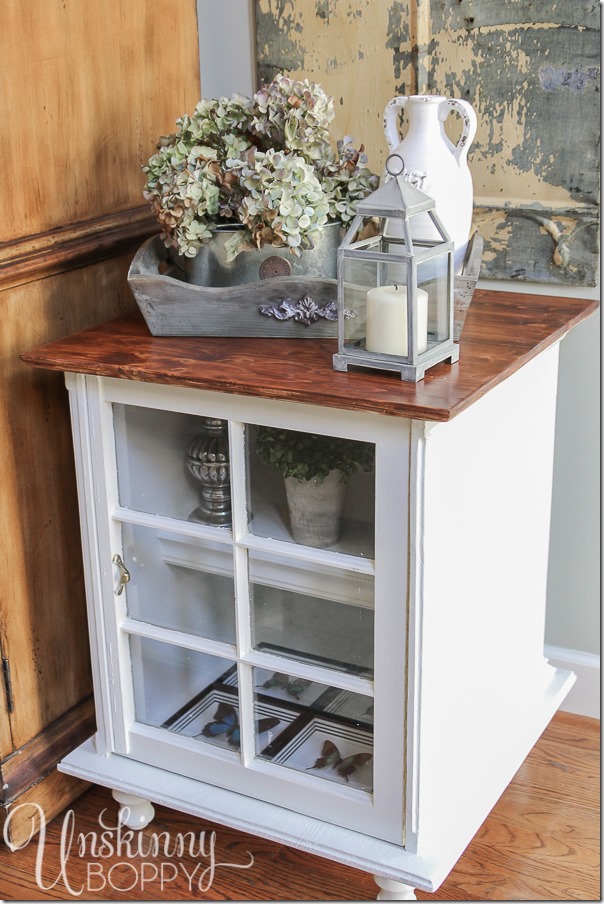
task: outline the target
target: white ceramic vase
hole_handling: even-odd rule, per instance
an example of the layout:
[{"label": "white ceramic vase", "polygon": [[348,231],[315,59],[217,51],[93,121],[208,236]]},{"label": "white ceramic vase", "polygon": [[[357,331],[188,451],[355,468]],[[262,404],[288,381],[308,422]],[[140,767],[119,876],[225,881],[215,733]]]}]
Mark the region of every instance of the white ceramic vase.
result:
[{"label": "white ceramic vase", "polygon": [[[403,158],[406,178],[435,200],[437,214],[455,246],[455,272],[460,273],[466,252],[472,224],[473,194],[472,178],[467,161],[467,154],[476,132],[477,122],[475,111],[467,101],[435,95],[396,96],[387,105],[384,114],[384,130],[390,153],[396,153]],[[411,221],[413,239],[440,239],[428,214],[420,214]],[[452,111],[456,111],[462,118],[462,132],[456,145],[445,134],[444,122]],[[399,113],[402,108],[408,121],[408,129],[402,142],[398,127]]]}]

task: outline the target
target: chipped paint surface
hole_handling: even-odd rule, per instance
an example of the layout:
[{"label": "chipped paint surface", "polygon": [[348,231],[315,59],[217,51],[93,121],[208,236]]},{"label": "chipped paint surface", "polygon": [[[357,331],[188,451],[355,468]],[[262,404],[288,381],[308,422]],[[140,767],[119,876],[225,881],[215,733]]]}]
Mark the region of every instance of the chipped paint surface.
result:
[{"label": "chipped paint surface", "polygon": [[381,167],[386,148],[382,127],[383,110],[390,99],[404,89],[408,94],[415,90],[414,74],[411,57],[409,0],[307,0],[256,0],[256,23],[258,70],[259,81],[270,79],[278,71],[285,71],[293,76],[319,82],[334,99],[336,116],[332,132],[336,137],[352,134],[358,144],[363,143],[375,170]]},{"label": "chipped paint surface", "polygon": [[595,67],[589,67],[584,71],[575,68],[570,70],[565,68],[559,69],[555,69],[552,65],[544,66],[539,69],[539,79],[542,86],[546,91],[555,91],[562,87],[567,87],[572,91],[580,93],[587,87],[587,81],[596,81],[599,76],[599,70]]},{"label": "chipped paint surface", "polygon": [[474,181],[475,224],[486,241],[482,276],[593,286],[598,269],[600,9],[597,0],[331,0],[256,0],[258,67],[260,79],[270,78],[277,70],[318,81],[334,97],[337,113],[334,130],[337,135],[351,134],[365,143],[371,167],[380,172],[387,152],[381,124],[385,104],[397,94],[438,93],[470,100],[478,114],[479,128],[468,158]]}]

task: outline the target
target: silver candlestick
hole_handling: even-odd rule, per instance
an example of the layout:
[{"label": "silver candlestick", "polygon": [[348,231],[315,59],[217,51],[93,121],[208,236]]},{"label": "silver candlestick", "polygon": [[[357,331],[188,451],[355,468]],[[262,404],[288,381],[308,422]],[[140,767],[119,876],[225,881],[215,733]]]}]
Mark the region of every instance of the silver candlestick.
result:
[{"label": "silver candlestick", "polygon": [[231,526],[230,464],[229,459],[228,427],[226,421],[213,418],[203,418],[203,432],[196,436],[186,454],[185,461],[190,472],[201,483],[200,504],[189,516],[189,520],[203,523]]}]

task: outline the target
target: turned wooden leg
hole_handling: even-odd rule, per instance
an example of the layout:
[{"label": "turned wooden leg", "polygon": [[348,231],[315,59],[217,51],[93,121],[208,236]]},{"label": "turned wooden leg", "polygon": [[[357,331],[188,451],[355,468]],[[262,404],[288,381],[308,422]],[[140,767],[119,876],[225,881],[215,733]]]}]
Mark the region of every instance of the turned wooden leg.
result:
[{"label": "turned wooden leg", "polygon": [[132,794],[118,790],[113,790],[112,794],[114,798],[120,805],[118,816],[119,822],[131,829],[144,829],[153,819],[155,815],[155,811],[153,805],[147,800]]},{"label": "turned wooden leg", "polygon": [[417,900],[414,888],[401,882],[377,876],[373,876],[380,889],[377,900],[388,901],[413,900]]}]

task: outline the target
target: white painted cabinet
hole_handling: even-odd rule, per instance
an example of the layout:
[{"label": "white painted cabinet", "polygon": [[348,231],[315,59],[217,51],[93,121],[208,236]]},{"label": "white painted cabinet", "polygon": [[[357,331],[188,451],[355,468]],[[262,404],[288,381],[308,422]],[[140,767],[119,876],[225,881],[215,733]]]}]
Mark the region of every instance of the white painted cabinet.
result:
[{"label": "white painted cabinet", "polygon": [[[551,668],[542,655],[558,346],[551,346],[445,424],[400,416],[85,373],[68,373],[81,510],[98,727],[96,735],[62,761],[61,770],[113,788],[128,824],[142,826],[152,815],[151,800],[373,871],[389,900],[438,887],[516,771],[572,684],[572,674]],[[264,425],[370,443],[375,467],[353,477],[348,491],[341,541],[326,549],[296,544],[291,537],[282,482],[254,455],[255,429]],[[203,429],[204,418],[221,419],[228,434],[232,525],[217,526],[192,520],[201,487],[186,466],[186,452]]]}]

